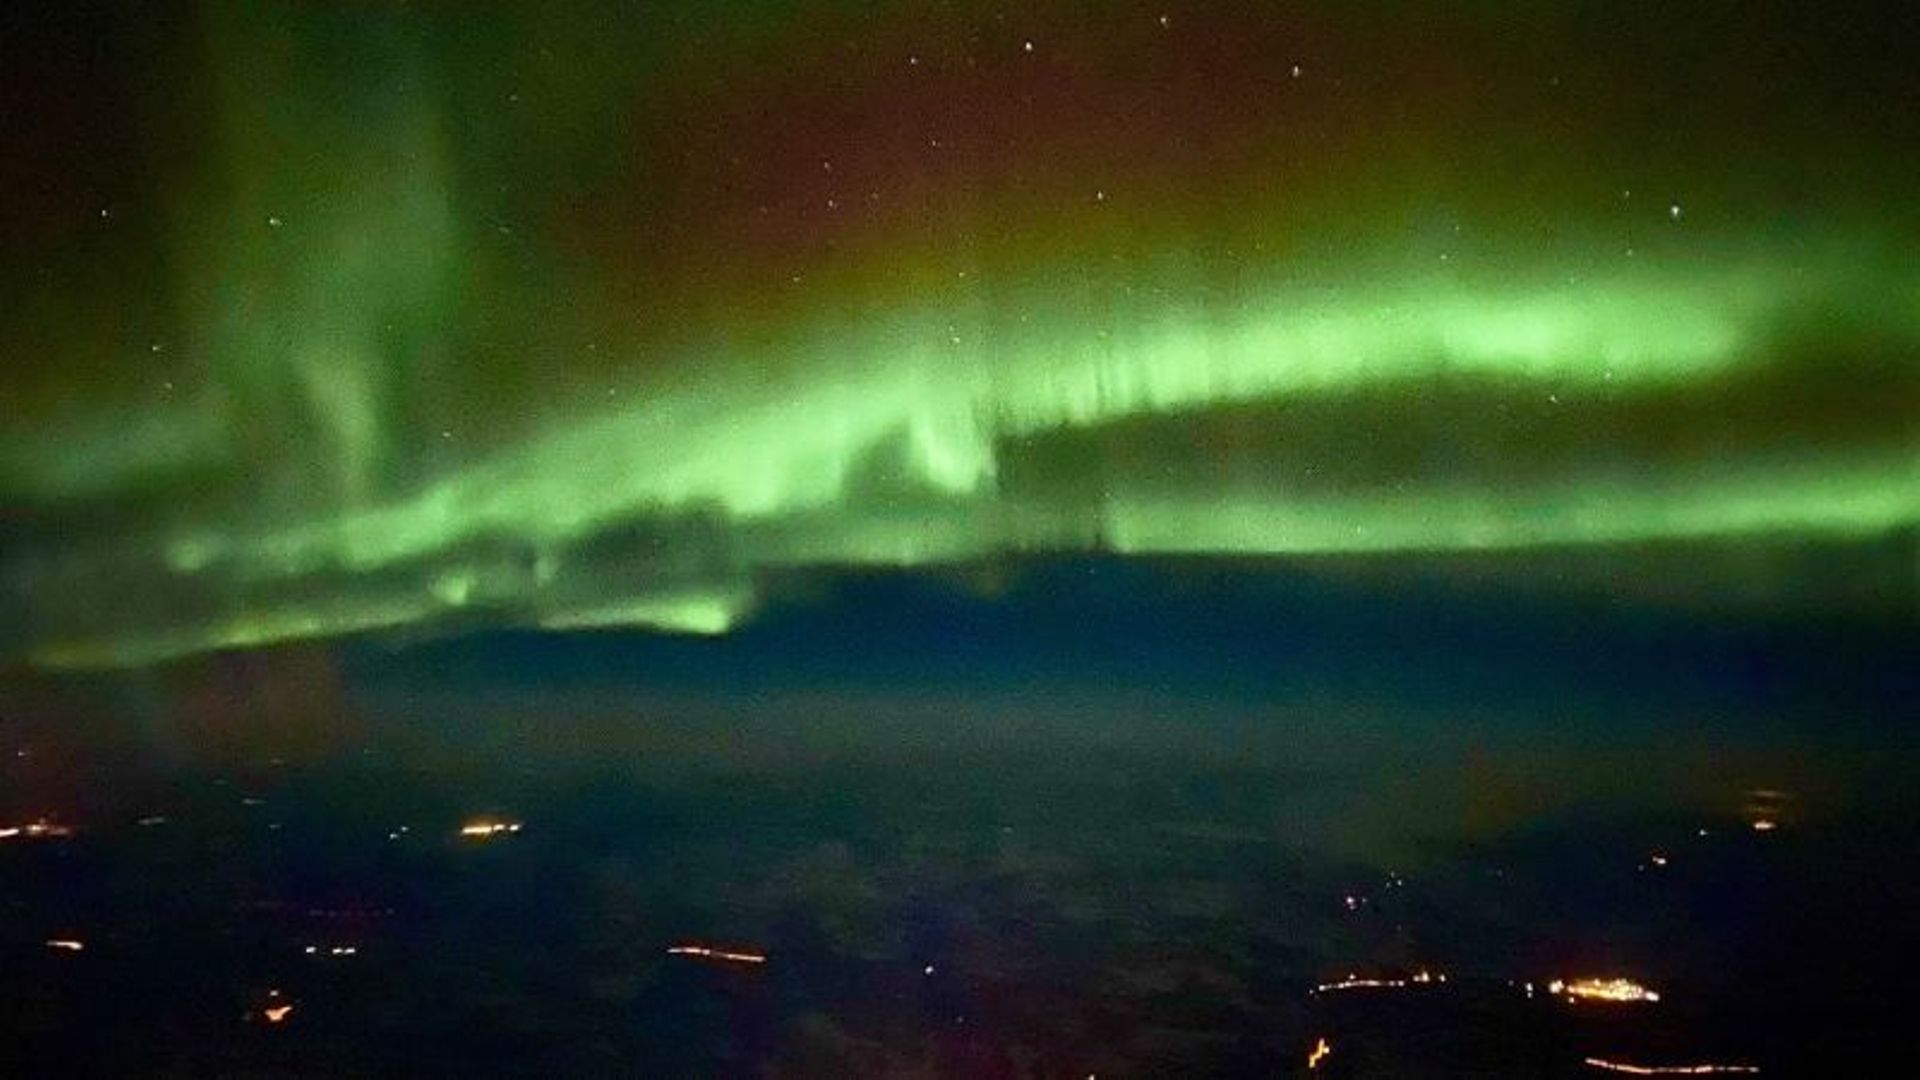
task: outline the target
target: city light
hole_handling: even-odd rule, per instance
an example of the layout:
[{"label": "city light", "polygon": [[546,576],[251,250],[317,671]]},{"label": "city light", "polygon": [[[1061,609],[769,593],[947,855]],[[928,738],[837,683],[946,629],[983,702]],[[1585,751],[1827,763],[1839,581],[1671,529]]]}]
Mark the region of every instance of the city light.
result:
[{"label": "city light", "polygon": [[1307,1066],[1309,1070],[1315,1070],[1332,1053],[1332,1047],[1329,1041],[1324,1037],[1319,1037],[1308,1055]]},{"label": "city light", "polygon": [[1569,1001],[1636,1002],[1659,1002],[1660,995],[1641,984],[1626,978],[1595,979],[1589,978],[1567,981],[1555,979],[1547,985],[1550,995],[1566,997]]},{"label": "city light", "polygon": [[1754,832],[1771,832],[1777,830],[1785,822],[1796,819],[1799,802],[1798,796],[1791,792],[1775,789],[1755,789],[1748,791],[1742,812]]},{"label": "city light", "polygon": [[515,834],[521,831],[523,825],[519,822],[511,822],[492,819],[477,819],[463,825],[459,831],[459,835],[466,838],[488,839],[507,834]]},{"label": "city light", "polygon": [[1344,979],[1318,984],[1314,989],[1313,993],[1323,993],[1367,989],[1397,989],[1415,985],[1425,985],[1448,982],[1445,973],[1438,974],[1422,969],[1407,978],[1382,979],[1362,978],[1350,972]]},{"label": "city light", "polygon": [[1588,1066],[1603,1071],[1634,1075],[1699,1075],[1722,1074],[1756,1074],[1761,1071],[1758,1067],[1749,1065],[1704,1064],[1667,1066],[1645,1066],[1612,1061],[1594,1057],[1586,1057],[1583,1062]]},{"label": "city light", "polygon": [[725,962],[757,965],[766,963],[766,955],[758,953],[730,951],[695,945],[678,945],[670,947],[666,950],[667,954],[709,959]]},{"label": "city light", "polygon": [[0,827],[0,840],[16,838],[39,839],[68,838],[74,834],[74,829],[43,816],[21,825]]},{"label": "city light", "polygon": [[45,945],[51,949],[75,952],[79,952],[85,949],[85,943],[76,939],[55,938],[46,940]]}]

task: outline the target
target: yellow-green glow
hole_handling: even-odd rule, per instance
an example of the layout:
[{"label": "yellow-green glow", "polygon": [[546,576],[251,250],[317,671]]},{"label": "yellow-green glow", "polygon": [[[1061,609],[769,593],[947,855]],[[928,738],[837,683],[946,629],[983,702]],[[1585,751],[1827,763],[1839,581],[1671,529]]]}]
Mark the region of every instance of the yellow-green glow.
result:
[{"label": "yellow-green glow", "polygon": [[1475,550],[1713,538],[1772,533],[1861,535],[1901,526],[1920,518],[1920,462],[1903,472],[1878,463],[1810,469],[1789,467],[1735,476],[1666,478],[1645,487],[1565,484],[1542,490],[1506,493],[1440,492],[1301,502],[1224,497],[1186,504],[1177,500],[1114,500],[1108,511],[1115,548],[1132,553],[1306,554],[1310,553]]},{"label": "yellow-green glow", "polygon": [[[717,14],[696,48],[677,23],[606,27],[604,49],[579,47],[577,13],[502,18],[442,7],[213,3],[176,45],[196,94],[150,103],[168,153],[137,150],[139,182],[53,223],[9,268],[19,291],[0,440],[0,496],[22,542],[0,555],[14,651],[57,666],[139,663],[207,650],[414,625],[632,626],[675,633],[727,634],[765,605],[762,582],[825,567],[917,568],[1063,552],[1281,557],[1326,552],[1450,552],[1810,535],[1861,539],[1920,524],[1920,229],[1883,189],[1898,153],[1859,118],[1826,114],[1821,132],[1769,141],[1746,115],[1709,125],[1556,92],[1505,18],[1465,9],[1431,28],[1447,47],[1401,49],[1353,13],[1221,12],[1223,37],[1109,25],[1068,49],[938,57],[910,19],[824,6],[803,27],[770,9]],[[1222,41],[1348,41],[1369,75],[1308,56],[1305,78]],[[536,26],[578,55],[521,54]]]},{"label": "yellow-green glow", "polygon": [[751,603],[751,598],[742,591],[731,590],[707,594],[699,593],[646,598],[597,608],[585,607],[545,617],[538,624],[549,629],[563,630],[614,627],[631,627],[703,635],[723,634],[737,624]]},{"label": "yellow-green glow", "polygon": [[[1796,285],[1759,273],[1718,270],[1664,280],[1642,276],[1592,283],[1567,296],[1546,287],[1470,294],[1442,286],[1433,297],[1388,289],[1360,293],[1338,309],[1297,303],[1285,295],[1223,327],[1100,327],[1033,341],[917,342],[909,333],[871,333],[836,350],[796,329],[796,352],[830,356],[796,388],[742,386],[736,372],[775,367],[775,358],[749,355],[692,359],[685,366],[717,374],[703,381],[666,387],[637,406],[603,413],[474,465],[412,497],[290,528],[229,535],[192,532],[170,539],[169,562],[181,573],[229,559],[248,577],[338,568],[367,569],[425,554],[466,536],[503,530],[543,541],[565,540],[632,513],[713,504],[744,520],[815,510],[842,500],[849,470],[861,456],[903,432],[912,476],[933,491],[962,497],[990,493],[995,473],[994,439],[1057,426],[1087,426],[1135,415],[1385,385],[1446,369],[1539,380],[1543,391],[1684,381],[1732,364],[1792,310]],[[1449,546],[1443,536],[1409,546]]]}]

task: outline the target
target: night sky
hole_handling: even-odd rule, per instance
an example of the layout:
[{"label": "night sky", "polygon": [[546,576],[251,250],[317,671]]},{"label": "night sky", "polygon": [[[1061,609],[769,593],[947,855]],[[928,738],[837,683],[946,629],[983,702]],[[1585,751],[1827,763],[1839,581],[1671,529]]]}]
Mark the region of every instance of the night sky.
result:
[{"label": "night sky", "polygon": [[[989,4],[510,5],[312,3],[16,6],[4,16],[0,313],[6,651],[45,668],[116,667],[270,642],[492,626],[728,633],[819,570],[963,571],[991,584],[1032,556],[1228,556],[1282,564],[1366,554],[1530,589],[1569,573],[1627,595],[1668,595],[1703,575],[1770,609],[1841,608],[1912,618],[1920,499],[1919,105],[1907,9],[1794,4],[1052,5],[1031,12]],[[1809,573],[1805,545],[1834,545],[1844,569]]]}]

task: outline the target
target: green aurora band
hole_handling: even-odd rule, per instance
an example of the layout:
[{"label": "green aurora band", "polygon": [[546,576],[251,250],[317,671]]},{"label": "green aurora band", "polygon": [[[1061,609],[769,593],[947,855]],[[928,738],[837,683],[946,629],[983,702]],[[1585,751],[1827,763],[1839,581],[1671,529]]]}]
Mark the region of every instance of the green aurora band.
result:
[{"label": "green aurora band", "polygon": [[[151,224],[94,252],[130,265],[92,296],[79,269],[36,291],[8,325],[53,359],[7,384],[22,421],[0,438],[0,494],[20,524],[6,555],[5,595],[21,630],[3,645],[46,666],[108,666],[369,629],[491,623],[723,633],[752,613],[769,578],[821,567],[941,568],[1042,553],[1265,556],[1485,551],[1790,537],[1873,538],[1920,524],[1920,235],[1869,176],[1837,171],[1831,201],[1788,215],[1769,199],[1821,167],[1793,130],[1736,154],[1679,140],[1641,165],[1663,192],[1577,177],[1585,151],[1523,146],[1481,102],[1450,122],[1492,131],[1484,167],[1409,168],[1406,143],[1438,123],[1370,92],[1208,134],[1209,162],[1155,163],[1149,135],[1110,159],[1046,141],[1093,108],[1124,112],[1132,92],[1036,112],[1029,135],[934,168],[896,163],[926,130],[876,105],[851,136],[738,105],[778,89],[743,72],[773,56],[796,85],[828,65],[856,16],[822,26],[768,10],[727,29],[742,56],[686,91],[688,60],[670,50],[585,74],[500,64],[509,34],[478,17],[290,4],[210,10],[192,37],[210,88],[147,127],[190,134],[207,165],[152,167],[99,220]],[[717,195],[690,214],[671,148],[630,126],[673,126],[713,102],[749,182],[748,217],[798,217],[797,237],[735,231]],[[966,49],[912,53],[916,22],[903,14],[861,39],[876,81],[960,66],[967,49],[1029,57],[976,28]],[[486,111],[547,93],[551,123],[598,173],[561,179]],[[1310,144],[1359,116],[1388,131],[1303,164],[1277,149],[1286,128]],[[1061,62],[1165,47],[1152,17]],[[1507,92],[1543,81],[1551,56],[1494,75]],[[649,223],[624,240],[579,232],[586,218]],[[1829,135],[1870,162],[1879,130]],[[983,141],[977,106],[935,120]],[[885,98],[865,83],[826,113]]]}]

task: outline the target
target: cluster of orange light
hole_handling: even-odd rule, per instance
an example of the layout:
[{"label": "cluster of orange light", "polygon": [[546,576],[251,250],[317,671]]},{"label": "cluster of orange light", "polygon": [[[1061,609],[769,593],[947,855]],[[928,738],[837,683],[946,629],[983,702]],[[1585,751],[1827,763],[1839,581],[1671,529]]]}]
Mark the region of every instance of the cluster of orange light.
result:
[{"label": "cluster of orange light", "polygon": [[1701,1064],[1696,1065],[1646,1066],[1611,1061],[1594,1057],[1586,1057],[1584,1063],[1593,1068],[1605,1071],[1635,1075],[1699,1075],[1722,1074],[1756,1074],[1760,1072],[1759,1067],[1748,1065]]},{"label": "cluster of orange light", "polygon": [[0,839],[8,839],[19,837],[32,839],[47,838],[63,838],[72,836],[74,831],[71,827],[59,824],[49,819],[43,817],[19,826],[8,826],[0,827]]},{"label": "cluster of orange light", "polygon": [[1318,1037],[1314,1046],[1310,1050],[1307,1061],[1308,1070],[1316,1070],[1320,1064],[1332,1051],[1332,1047],[1329,1041],[1324,1037]]},{"label": "cluster of orange light", "polygon": [[668,954],[703,958],[735,963],[752,964],[765,964],[766,958],[765,954],[730,951],[695,945],[679,945],[670,947],[666,950]]},{"label": "cluster of orange light", "polygon": [[1405,979],[1365,979],[1351,973],[1344,979],[1333,982],[1318,984],[1314,989],[1315,993],[1335,992],[1362,989],[1395,989],[1409,986],[1447,982],[1446,974],[1435,974],[1423,969]]},{"label": "cluster of orange light", "polygon": [[1795,818],[1799,799],[1794,793],[1776,789],[1753,789],[1748,792],[1742,812],[1755,832],[1771,832],[1781,827],[1782,823]]},{"label": "cluster of orange light", "polygon": [[1553,995],[1566,997],[1569,1001],[1582,1000],[1613,1002],[1659,1002],[1660,995],[1641,984],[1624,978],[1597,979],[1590,978],[1568,981],[1554,980],[1549,983],[1547,989]]},{"label": "cluster of orange light", "polygon": [[460,828],[461,837],[478,838],[488,838],[504,834],[518,833],[523,826],[518,822],[506,822],[482,819],[467,823]]}]

